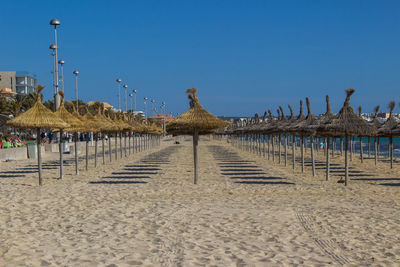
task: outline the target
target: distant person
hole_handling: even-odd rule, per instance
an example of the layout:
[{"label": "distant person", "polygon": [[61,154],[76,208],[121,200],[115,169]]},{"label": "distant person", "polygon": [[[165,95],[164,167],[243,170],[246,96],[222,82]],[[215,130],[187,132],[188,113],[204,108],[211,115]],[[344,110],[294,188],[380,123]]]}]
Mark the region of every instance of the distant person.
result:
[{"label": "distant person", "polygon": [[53,138],[54,136],[52,132],[51,131],[48,135],[50,145],[51,143],[52,145]]}]

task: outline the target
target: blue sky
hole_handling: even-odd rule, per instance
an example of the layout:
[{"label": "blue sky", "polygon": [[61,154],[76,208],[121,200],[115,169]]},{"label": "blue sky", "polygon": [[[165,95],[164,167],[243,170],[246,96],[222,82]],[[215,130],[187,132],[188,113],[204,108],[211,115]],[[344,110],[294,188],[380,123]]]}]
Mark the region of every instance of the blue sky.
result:
[{"label": "blue sky", "polygon": [[287,104],[291,104],[297,112],[299,100],[309,96],[315,114],[324,112],[325,106],[324,99],[326,94],[330,94],[334,112],[338,111],[344,101],[344,90],[349,87],[357,89],[351,103],[355,109],[360,104],[365,112],[372,112],[373,107],[378,104],[385,108],[390,100],[399,101],[400,67],[400,1],[394,1],[232,1],[40,1],[7,1],[1,4],[2,14],[0,52],[0,70],[24,70],[36,74],[40,83],[46,85],[44,92],[46,98],[52,97],[52,60],[49,47],[54,37],[49,22],[54,16],[62,22],[59,31],[59,57],[66,61],[64,70],[66,98],[74,98],[74,84],[73,69],[79,69],[79,95],[85,101],[98,100],[117,105],[117,84],[114,80],[119,76],[131,89],[136,88],[138,109],[143,109],[143,96],[156,100],[158,106],[165,100],[167,112],[182,113],[189,107],[185,93],[186,88],[196,87],[203,106],[216,115],[236,116],[263,113],[267,108],[275,111],[280,104],[287,112]]}]

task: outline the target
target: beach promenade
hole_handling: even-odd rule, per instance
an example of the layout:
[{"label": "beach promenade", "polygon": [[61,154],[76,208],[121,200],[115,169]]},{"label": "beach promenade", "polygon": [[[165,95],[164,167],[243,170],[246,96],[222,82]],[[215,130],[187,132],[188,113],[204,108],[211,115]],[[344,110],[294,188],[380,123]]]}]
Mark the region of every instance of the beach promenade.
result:
[{"label": "beach promenade", "polygon": [[313,177],[309,171],[301,175],[258,156],[240,150],[223,141],[202,137],[199,143],[199,180],[197,185],[193,185],[193,163],[192,138],[182,138],[179,144],[174,144],[174,139],[164,139],[159,146],[144,152],[134,154],[121,160],[84,171],[75,177],[72,156],[66,156],[65,178],[58,181],[58,154],[46,155],[43,168],[44,186],[38,186],[36,160],[2,162],[0,169],[0,266],[269,266],[400,266],[400,186],[386,186],[362,180],[353,181],[348,187],[336,183],[337,179],[327,182],[321,177]]}]

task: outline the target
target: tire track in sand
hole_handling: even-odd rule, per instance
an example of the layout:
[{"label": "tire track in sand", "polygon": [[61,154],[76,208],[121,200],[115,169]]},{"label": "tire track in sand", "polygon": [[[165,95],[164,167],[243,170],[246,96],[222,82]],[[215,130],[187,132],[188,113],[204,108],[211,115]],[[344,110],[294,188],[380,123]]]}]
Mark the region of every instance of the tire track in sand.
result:
[{"label": "tire track in sand", "polygon": [[351,262],[344,254],[343,250],[339,247],[335,241],[331,239],[320,239],[317,234],[315,230],[315,221],[313,216],[307,214],[300,211],[295,211],[296,216],[301,225],[310,236],[310,237],[319,248],[336,262],[341,265],[351,264]]}]

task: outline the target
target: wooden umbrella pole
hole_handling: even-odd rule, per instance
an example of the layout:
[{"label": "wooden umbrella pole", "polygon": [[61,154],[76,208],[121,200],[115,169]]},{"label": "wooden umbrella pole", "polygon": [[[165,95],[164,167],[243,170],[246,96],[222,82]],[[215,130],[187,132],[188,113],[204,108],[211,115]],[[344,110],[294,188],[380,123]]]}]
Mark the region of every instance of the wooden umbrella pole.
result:
[{"label": "wooden umbrella pole", "polygon": [[270,160],[270,153],[271,155],[270,151],[271,153],[270,149],[271,137],[271,135],[268,135],[268,160]]},{"label": "wooden umbrella pole", "polygon": [[304,152],[305,148],[304,150],[305,147],[304,136],[301,136],[301,156],[302,168],[302,172],[304,172],[304,166],[305,168],[304,164],[305,166],[304,161]]},{"label": "wooden umbrella pole", "polygon": [[329,150],[330,142],[330,138],[328,138],[330,137],[326,138],[326,181],[330,180],[329,179],[330,165],[330,155]]},{"label": "wooden umbrella pole", "polygon": [[109,161],[112,162],[112,144],[111,137],[111,133],[109,133],[108,138],[109,148],[108,146],[109,154]]},{"label": "wooden umbrella pole", "polygon": [[37,146],[38,160],[38,164],[39,182],[39,186],[42,186],[42,166],[41,149],[41,141],[40,132],[40,128],[37,128]]},{"label": "wooden umbrella pole", "polygon": [[198,157],[197,153],[198,139],[198,131],[196,128],[194,131],[193,139],[193,143],[194,167],[194,184],[197,184],[198,178]]},{"label": "wooden umbrella pole", "polygon": [[374,151],[375,165],[377,165],[377,148],[378,150],[377,145],[377,137],[374,137]]},{"label": "wooden umbrella pole", "polygon": [[294,171],[295,169],[295,162],[296,156],[295,151],[296,143],[296,139],[294,134],[292,134],[292,167]]},{"label": "wooden umbrella pole", "polygon": [[346,134],[345,139],[345,152],[344,150],[345,154],[345,186],[349,185],[348,184],[349,174],[349,169],[348,152],[348,148],[349,144],[348,140],[348,136]]},{"label": "wooden umbrella pole", "polygon": [[350,161],[352,161],[353,151],[353,137],[350,137]]},{"label": "wooden umbrella pole", "polygon": [[[333,158],[334,154],[336,147],[336,138],[333,138],[332,143],[332,147],[331,152],[332,150],[331,154],[332,152],[332,156]],[[329,142],[328,145],[329,147]]]},{"label": "wooden umbrella pole", "polygon": [[362,164],[363,162],[363,149],[362,142],[362,138],[360,135],[359,139],[360,147],[360,158]]},{"label": "wooden umbrella pole", "polygon": [[77,176],[79,173],[79,166],[78,149],[78,134],[76,131],[75,136],[75,172]]},{"label": "wooden umbrella pole", "polygon": [[128,141],[129,147],[129,155],[131,155],[131,133],[129,130],[129,137]]},{"label": "wooden umbrella pole", "polygon": [[102,133],[102,156],[103,164],[105,164],[105,143],[104,136]]},{"label": "wooden umbrella pole", "polygon": [[135,134],[133,134],[133,143],[134,147],[133,152],[135,153],[139,152],[137,150],[137,138]]},{"label": "wooden umbrella pole", "polygon": [[389,146],[390,162],[390,167],[392,170],[393,166],[393,138],[391,135],[389,138]]},{"label": "wooden umbrella pole", "polygon": [[276,136],[272,135],[272,154],[273,162],[275,162],[275,137]]},{"label": "wooden umbrella pole", "polygon": [[371,152],[370,145],[370,137],[368,137],[368,156],[369,158],[371,153],[369,152]]},{"label": "wooden umbrella pole", "polygon": [[279,156],[278,163],[281,164],[281,144],[282,138],[280,133],[278,136],[279,147],[278,152],[279,150]]},{"label": "wooden umbrella pole", "polygon": [[63,147],[62,138],[63,132],[61,128],[60,133],[59,147],[60,159],[60,179],[63,179]]},{"label": "wooden umbrella pole", "polygon": [[340,138],[340,153],[342,157],[343,154],[343,138]]},{"label": "wooden umbrella pole", "polygon": [[86,170],[88,170],[89,158],[89,138],[87,133],[86,135]]},{"label": "wooden umbrella pole", "polygon": [[120,159],[122,159],[123,155],[122,140],[122,132],[120,132],[119,138],[120,136],[119,140],[120,138]]},{"label": "wooden umbrella pole", "polygon": [[94,136],[95,140],[95,165],[94,163],[95,168],[97,167],[97,163],[98,159],[97,158],[98,144],[98,140],[97,136]]},{"label": "wooden umbrella pole", "polygon": [[287,167],[287,160],[288,156],[287,149],[287,134],[284,134],[284,142],[285,158],[285,167]]},{"label": "wooden umbrella pole", "polygon": [[311,152],[312,166],[312,170],[313,176],[316,176],[315,162],[314,155],[314,143],[313,139],[314,139],[311,135],[310,138],[310,146]]},{"label": "wooden umbrella pole", "polygon": [[380,147],[380,137],[378,137],[377,144],[377,156],[379,159]]},{"label": "wooden umbrella pole", "polygon": [[263,157],[266,158],[266,149],[265,140],[266,142],[265,137],[266,137],[264,133],[262,136],[263,140]]},{"label": "wooden umbrella pole", "polygon": [[115,135],[115,160],[119,159],[118,158],[118,132],[116,132]]},{"label": "wooden umbrella pole", "polygon": [[127,140],[126,133],[124,133],[124,147],[125,157],[127,157]]}]

